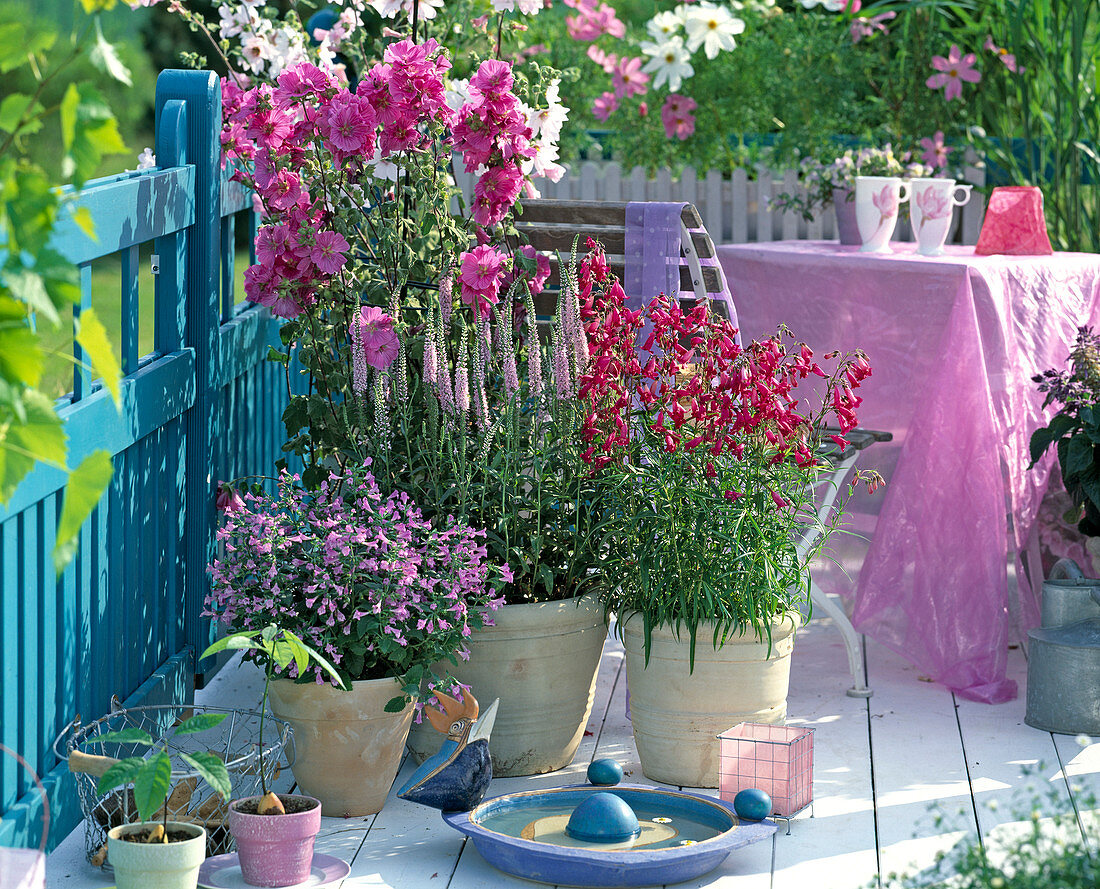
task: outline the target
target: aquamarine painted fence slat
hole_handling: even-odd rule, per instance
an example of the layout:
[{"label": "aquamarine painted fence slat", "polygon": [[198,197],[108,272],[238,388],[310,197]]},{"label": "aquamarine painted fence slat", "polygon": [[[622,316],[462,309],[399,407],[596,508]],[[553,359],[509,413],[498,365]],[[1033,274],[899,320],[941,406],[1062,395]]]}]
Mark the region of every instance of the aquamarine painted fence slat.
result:
[{"label": "aquamarine painted fence slat", "polygon": [[[195,652],[214,636],[209,619],[201,618],[216,527],[214,496],[218,481],[240,475],[273,475],[286,385],[265,358],[269,345],[278,343],[278,325],[264,308],[234,305],[231,214],[251,209],[251,194],[220,169],[220,86],[210,72],[167,71],[158,79],[156,149],[161,168],[93,181],[70,201],[51,245],[80,267],[83,296],[74,316],[97,306],[90,273],[92,261],[120,253],[122,308],[120,350],[124,372],[120,409],[84,366],[74,370],[74,390],[58,406],[69,436],[71,466],[98,448],[112,453],[115,470],[110,486],[84,525],[73,562],[57,577],[50,561],[66,478],[58,469],[38,465],[24,480],[0,515],[0,741],[18,750],[44,779],[51,805],[51,848],[75,826],[81,816],[72,778],[50,750],[51,741],[78,713],[86,723],[108,712],[113,694],[128,706],[189,700],[195,686]],[[0,845],[36,845],[40,836],[41,802],[20,770],[0,756]],[[138,356],[138,277],[154,274],[154,352]],[[82,231],[72,215],[86,207],[93,215],[95,238]]]}]

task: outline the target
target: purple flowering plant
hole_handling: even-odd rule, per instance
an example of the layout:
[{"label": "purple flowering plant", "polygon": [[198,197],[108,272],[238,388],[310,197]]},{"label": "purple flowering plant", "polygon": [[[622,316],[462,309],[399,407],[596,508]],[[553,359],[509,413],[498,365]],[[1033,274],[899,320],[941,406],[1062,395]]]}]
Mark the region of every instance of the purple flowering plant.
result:
[{"label": "purple flowering plant", "polygon": [[[213,589],[206,602],[206,615],[218,618],[233,634],[259,631],[273,622],[327,658],[342,682],[389,677],[399,678],[408,697],[444,678],[431,676],[431,666],[467,656],[466,641],[472,631],[492,622],[488,614],[502,603],[495,590],[511,576],[507,566],[495,567],[488,557],[483,534],[456,520],[429,522],[405,492],[381,493],[369,463],[332,472],[313,492],[302,488],[297,477],[282,473],[277,498],[253,491],[243,495],[243,506],[229,513],[218,535],[222,550],[210,568]],[[294,659],[275,668],[293,681],[337,684],[318,661],[305,667]]]}]

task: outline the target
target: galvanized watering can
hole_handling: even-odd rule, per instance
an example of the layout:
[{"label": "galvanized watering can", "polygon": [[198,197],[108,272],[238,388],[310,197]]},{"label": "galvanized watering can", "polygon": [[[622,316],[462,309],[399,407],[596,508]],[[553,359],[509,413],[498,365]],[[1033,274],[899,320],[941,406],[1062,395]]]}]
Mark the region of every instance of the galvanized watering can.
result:
[{"label": "galvanized watering can", "polygon": [[1043,584],[1041,620],[1043,626],[1029,632],[1027,697],[1025,721],[1030,726],[1047,731],[1070,734],[1100,734],[1100,580],[1087,579],[1074,561],[1062,558],[1053,568],[1049,579]]}]

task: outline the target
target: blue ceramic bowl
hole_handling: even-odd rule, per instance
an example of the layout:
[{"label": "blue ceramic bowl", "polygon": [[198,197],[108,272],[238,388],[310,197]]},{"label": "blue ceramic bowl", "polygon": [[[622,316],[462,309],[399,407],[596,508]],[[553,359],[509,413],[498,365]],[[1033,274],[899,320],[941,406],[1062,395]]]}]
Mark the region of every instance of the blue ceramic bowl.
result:
[{"label": "blue ceramic bowl", "polygon": [[[739,819],[729,804],[707,796],[639,785],[621,785],[611,788],[587,785],[578,785],[546,790],[521,792],[490,798],[469,812],[443,814],[446,823],[471,837],[477,850],[490,864],[512,875],[539,882],[567,886],[600,887],[630,887],[660,885],[695,879],[719,866],[732,851],[773,835],[776,829],[771,821],[749,823]],[[657,849],[623,849],[577,848],[509,835],[484,827],[483,820],[529,808],[553,806],[566,814],[593,794],[611,791],[634,809],[664,812],[674,820],[679,816],[704,824],[718,835],[690,844]]]}]

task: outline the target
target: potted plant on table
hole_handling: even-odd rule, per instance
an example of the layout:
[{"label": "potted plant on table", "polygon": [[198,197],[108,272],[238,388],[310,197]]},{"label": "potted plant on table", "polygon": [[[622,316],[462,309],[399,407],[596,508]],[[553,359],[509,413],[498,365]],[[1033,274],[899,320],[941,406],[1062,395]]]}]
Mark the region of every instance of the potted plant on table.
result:
[{"label": "potted plant on table", "polygon": [[895,153],[889,143],[883,149],[870,147],[848,150],[826,163],[815,157],[805,157],[800,164],[799,177],[804,191],[793,195],[785,193],[777,195],[773,200],[773,205],[785,211],[799,212],[808,222],[822,208],[832,204],[835,210],[840,244],[859,245],[861,241],[855,217],[854,191],[856,176],[894,176],[908,179],[931,176],[935,168],[913,160],[912,152]]},{"label": "potted plant on table", "polygon": [[[579,390],[588,407],[585,456],[605,493],[605,599],[625,642],[634,734],[645,775],[657,781],[684,786],[717,786],[719,732],[740,721],[784,721],[793,638],[809,600],[809,562],[839,525],[839,508],[822,524],[814,506],[814,487],[830,470],[820,456],[827,414],[838,420],[841,434],[832,437],[835,449],[847,446],[842,434],[856,426],[857,388],[871,370],[862,352],[840,357],[830,375],[784,328],[770,338],[741,347],[729,322],[699,305],[689,311],[662,294],[643,309],[625,309],[622,294],[598,247],[581,263],[580,278],[592,358]],[[822,380],[822,395],[804,397],[812,379]],[[811,545],[799,544],[811,531],[817,535]]]},{"label": "potted plant on table", "polygon": [[432,668],[464,653],[466,639],[500,603],[492,591],[502,574],[488,563],[481,533],[457,521],[439,528],[426,521],[406,493],[381,494],[368,463],[334,471],[314,492],[300,487],[298,478],[283,474],[277,500],[261,492],[249,492],[219,532],[225,552],[212,566],[212,591],[207,608],[236,634],[261,630],[274,621],[283,631],[283,643],[295,636],[326,659],[336,673],[331,677],[322,661],[301,665],[300,658],[274,668],[280,677],[269,686],[273,713],[293,725],[296,753],[293,771],[301,791],[318,799],[331,815],[368,815],[381,809],[399,766],[413,712],[413,701],[422,689],[446,677],[433,677]]},{"label": "potted plant on table", "polygon": [[[133,784],[134,801],[141,823],[114,827],[108,833],[108,858],[114,869],[118,889],[196,889],[200,867],[206,856],[206,832],[201,824],[168,820],[168,798],[171,787],[172,767],[167,734],[157,743],[146,731],[135,727],[98,735],[86,742],[98,745],[113,743],[151,748],[149,755],[122,758],[110,765],[99,780],[97,791],[101,796],[127,784]],[[231,791],[231,781],[224,762],[216,754],[199,752],[187,753],[176,751],[177,755],[193,769],[197,779],[203,779],[220,797],[229,798]],[[197,714],[172,728],[173,736],[203,732],[218,725],[227,714]]]},{"label": "potted plant on table", "polygon": [[264,887],[283,887],[305,882],[310,875],[315,835],[319,832],[322,809],[320,801],[309,796],[278,794],[268,788],[263,758],[264,748],[263,733],[268,697],[275,670],[287,671],[293,662],[299,675],[306,675],[312,664],[319,668],[341,688],[346,688],[340,676],[329,662],[290,631],[270,624],[262,629],[229,635],[209,646],[200,659],[228,650],[244,650],[254,659],[264,664],[265,681],[261,700],[258,738],[261,796],[235,800],[229,809],[229,829],[237,843],[242,877],[248,885]]}]

